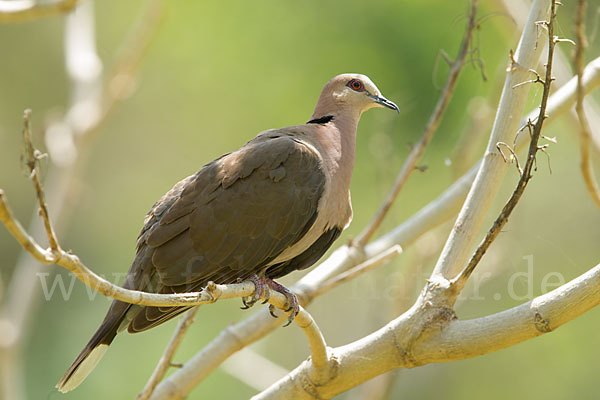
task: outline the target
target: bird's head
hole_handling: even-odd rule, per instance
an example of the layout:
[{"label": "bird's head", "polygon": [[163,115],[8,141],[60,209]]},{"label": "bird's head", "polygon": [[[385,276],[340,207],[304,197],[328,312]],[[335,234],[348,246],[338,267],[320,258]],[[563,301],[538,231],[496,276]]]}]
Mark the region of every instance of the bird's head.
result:
[{"label": "bird's head", "polygon": [[367,76],[360,74],[352,74],[349,73],[336,76],[327,83],[323,89],[314,114],[326,114],[329,110],[325,109],[351,109],[359,114],[371,108],[378,107],[385,107],[399,112],[399,108],[396,104],[382,96],[381,92]]}]

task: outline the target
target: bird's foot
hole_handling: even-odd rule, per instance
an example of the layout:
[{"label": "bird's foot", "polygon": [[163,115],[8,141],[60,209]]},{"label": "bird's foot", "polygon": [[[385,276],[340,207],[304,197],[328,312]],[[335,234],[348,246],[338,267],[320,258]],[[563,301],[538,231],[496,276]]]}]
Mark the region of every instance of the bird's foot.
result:
[{"label": "bird's foot", "polygon": [[[284,310],[285,312],[289,312],[288,321],[283,327],[290,325],[300,311],[300,307],[298,299],[296,295],[289,289],[283,285],[278,283],[271,279],[265,278],[266,283],[271,289],[284,295],[287,300],[286,307]],[[270,313],[273,317],[277,318],[277,316],[274,311],[275,311],[275,307],[270,303],[269,308]]]},{"label": "bird's foot", "polygon": [[[255,274],[249,278],[249,281],[253,282],[255,286],[255,290],[252,296],[242,298],[243,305],[242,309],[248,309],[258,302],[260,299],[264,298],[263,304],[267,303],[270,297],[270,290],[273,290],[284,295],[287,301],[284,312],[289,312],[288,321],[284,326],[290,325],[300,311],[300,306],[297,296],[289,289],[283,285],[278,283],[271,279],[266,277],[261,277]],[[269,307],[269,311],[272,316],[276,318],[275,307],[271,304]]]},{"label": "bird's foot", "polygon": [[244,306],[240,309],[248,309],[251,307],[262,298],[264,298],[263,304],[267,303],[270,296],[270,292],[269,285],[267,281],[268,278],[262,278],[255,274],[249,278],[249,281],[253,282],[255,286],[255,290],[253,295],[248,297],[243,297],[242,300]]}]

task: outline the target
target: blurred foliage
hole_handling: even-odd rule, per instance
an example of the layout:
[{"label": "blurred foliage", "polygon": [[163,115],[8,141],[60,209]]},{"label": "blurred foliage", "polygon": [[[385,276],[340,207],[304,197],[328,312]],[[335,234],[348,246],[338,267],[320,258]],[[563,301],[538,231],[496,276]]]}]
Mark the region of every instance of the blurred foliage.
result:
[{"label": "blurred foliage", "polygon": [[[438,55],[441,49],[453,57],[461,41],[468,4],[461,1],[424,0],[419,2],[346,0],[262,1],[207,0],[199,2],[170,2],[166,19],[140,70],[137,91],[115,111],[101,129],[71,211],[71,222],[60,243],[76,252],[90,267],[109,277],[126,270],[134,254],[135,239],[148,207],[174,184],[220,154],[235,149],[262,130],[306,122],[324,82],[343,71],[368,74],[386,96],[400,105],[401,115],[376,109],[363,116],[359,129],[357,160],[352,186],[355,219],[338,244],[357,234],[374,212],[390,186],[412,143],[418,138],[437,99],[448,68]],[[568,281],[597,263],[600,216],[586,192],[578,168],[577,123],[567,115],[545,132],[547,136],[557,136],[559,142],[550,146],[552,175],[542,154],[537,173],[516,212],[472,279],[457,313],[462,319],[496,312],[525,301],[509,297],[511,288],[518,297],[543,293],[541,283],[549,272],[558,272]],[[593,310],[553,334],[480,358],[399,372],[390,398],[527,398],[532,399],[595,398],[599,310]],[[52,387],[95,329],[110,302],[98,295],[91,302],[85,285],[75,281],[69,302],[57,293],[36,308],[25,361],[29,398],[34,399],[77,399],[134,398],[151,373],[175,325],[171,322],[144,334],[120,336],[92,375],[77,390],[62,397]],[[21,118],[24,108],[33,108],[35,140],[42,147],[44,121],[65,109],[70,93],[63,62],[63,16],[26,23],[0,26],[0,185],[7,193],[16,215],[26,223],[34,203],[33,190],[19,169]],[[515,48],[519,32],[497,1],[484,1],[479,14],[486,17],[475,38],[488,80],[484,82],[476,63],[466,66],[448,111],[422,162],[429,169],[414,174],[380,232],[393,228],[438,195],[458,176],[460,165],[470,165],[483,152],[494,111],[473,126],[473,114],[484,106],[494,108],[498,100],[509,49]],[[450,225],[446,224],[418,241],[391,263],[321,297],[310,308],[331,346],[343,345],[377,329],[410,305],[435,261]],[[144,3],[137,1],[97,1],[96,6],[99,53],[108,71],[118,49]],[[236,300],[203,307],[174,361],[185,361],[226,326],[261,308],[242,313]],[[252,347],[286,368],[293,368],[308,355],[303,333],[293,327],[278,330]],[[189,398],[247,398],[256,391],[217,369]],[[0,271],[3,283],[9,280],[20,249],[4,229],[0,229]],[[572,39],[573,3],[560,9],[559,34]],[[511,169],[494,208],[498,210],[517,180],[517,172]],[[515,273],[527,273],[527,256],[533,256],[531,276],[510,280]],[[590,7],[588,33],[598,29],[594,7]],[[72,279],[65,271],[49,267],[48,272],[61,275],[68,288]],[[588,51],[588,60],[600,55],[597,37]],[[528,106],[533,109],[542,91],[535,89]],[[289,284],[299,278],[299,272],[283,280]]]}]

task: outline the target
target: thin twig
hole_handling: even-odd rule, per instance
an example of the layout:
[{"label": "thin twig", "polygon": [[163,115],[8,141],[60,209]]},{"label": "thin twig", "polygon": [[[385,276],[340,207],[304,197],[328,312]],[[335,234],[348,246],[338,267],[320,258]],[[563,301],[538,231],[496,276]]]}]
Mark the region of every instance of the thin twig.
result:
[{"label": "thin twig", "polygon": [[197,307],[193,307],[182,316],[165,350],[144,389],[140,392],[136,398],[136,400],[145,400],[149,399],[157,385],[164,377],[167,371],[172,365],[172,360],[176,351],[189,327],[190,327],[199,308]]},{"label": "thin twig", "polygon": [[[513,148],[507,144],[503,142],[497,142],[496,147],[503,158],[505,162],[510,163],[514,161],[516,164],[517,169],[520,175],[522,175],[523,171],[521,167],[517,156]],[[502,150],[502,146],[508,149],[511,154],[511,158],[507,158]]]},{"label": "thin twig", "polygon": [[21,22],[52,16],[63,14],[72,10],[77,4],[79,0],[58,0],[47,2],[41,2],[34,0],[0,0],[0,23]]},{"label": "thin twig", "polygon": [[[52,211],[54,226],[58,234],[67,225],[74,191],[84,172],[94,140],[97,136],[98,128],[124,96],[118,93],[132,93],[129,77],[133,76],[145,51],[158,30],[164,12],[166,0],[153,0],[140,15],[139,21],[123,40],[124,46],[111,73],[107,76],[104,91],[101,71],[102,63],[96,52],[93,5],[90,1],[79,2],[76,11],[67,15],[64,33],[64,52],[70,87],[71,97],[67,112],[60,120],[52,123],[47,127],[44,136],[51,161],[45,178],[47,204]],[[35,315],[35,308],[39,301],[40,292],[37,286],[37,276],[46,266],[35,261],[23,250],[6,287],[6,293],[0,306],[0,319],[4,324],[3,332],[14,332],[17,339],[11,342],[4,354],[9,356],[0,357],[0,397],[21,400],[25,398],[25,381],[23,369],[17,360],[23,359],[22,352],[29,322]],[[35,238],[40,238],[46,233],[42,221],[34,215],[27,231]],[[37,12],[45,7],[41,6],[30,15],[43,16]],[[68,155],[63,149],[70,143]],[[11,5],[27,3],[10,1]],[[95,64],[90,68],[90,60],[96,60]],[[60,4],[77,3],[71,0]],[[2,6],[10,2],[0,0]],[[58,3],[45,1],[45,5]],[[40,5],[33,1],[29,4]],[[0,19],[7,17],[0,14]],[[51,146],[57,143],[61,146]]]},{"label": "thin twig", "polygon": [[24,113],[24,124],[23,131],[24,151],[22,155],[22,163],[26,166],[28,174],[34,186],[39,206],[39,214],[43,220],[46,233],[50,246],[50,253],[57,257],[57,252],[59,248],[57,239],[49,217],[43,186],[39,178],[40,172],[38,164],[40,159],[43,157],[39,151],[34,148],[32,142],[30,120],[31,114],[31,110],[27,109]]},{"label": "thin twig", "polygon": [[548,30],[548,56],[546,66],[545,78],[542,82],[544,86],[538,118],[533,128],[526,162],[516,187],[511,196],[492,225],[485,237],[478,247],[466,266],[453,281],[459,293],[462,288],[489,247],[498,235],[508,220],[509,217],[519,201],[529,181],[532,177],[532,173],[535,163],[537,151],[539,150],[538,142],[540,137],[543,124],[546,117],[546,111],[552,80],[552,67],[555,44],[557,43],[554,33],[554,23],[556,15],[556,8],[557,2],[554,0],[552,2],[549,21],[544,23]]},{"label": "thin twig", "polygon": [[472,248],[477,245],[479,230],[484,223],[494,199],[500,187],[499,183],[508,171],[508,167],[503,161],[496,147],[496,143],[501,142],[510,143],[519,127],[519,117],[523,112],[530,87],[524,86],[513,88],[514,84],[530,79],[529,70],[537,65],[543,46],[537,42],[548,32],[539,28],[537,21],[546,20],[551,3],[547,0],[534,0],[531,7],[515,52],[511,52],[511,63],[508,68],[489,139],[482,161],[478,168],[472,185],[438,259],[432,277],[433,281],[448,281],[457,276],[467,263],[472,254]]},{"label": "thin twig", "polygon": [[574,63],[577,76],[577,100],[575,108],[580,125],[580,146],[581,158],[580,167],[587,188],[590,195],[596,204],[600,207],[600,189],[594,174],[590,160],[591,134],[591,129],[586,116],[584,108],[584,92],[582,80],[584,63],[584,56],[587,45],[587,39],[585,35],[585,11],[587,4],[585,0],[578,0],[577,10],[575,20],[575,30],[577,45],[574,57]]},{"label": "thin twig", "polygon": [[[65,226],[74,187],[85,169],[86,155],[93,142],[90,134],[109,113],[103,112],[89,115],[90,105],[102,111],[101,103],[111,105],[103,109],[112,109],[119,99],[103,101],[111,97],[102,92],[102,65],[95,48],[94,16],[92,3],[71,1],[51,2],[0,1],[0,11],[7,11],[6,6],[11,6],[12,15],[0,14],[0,20],[20,21],[62,12],[56,5],[78,4],[76,11],[67,15],[64,33],[65,57],[70,84],[71,98],[67,113],[61,120],[48,126],[44,135],[52,161],[46,176],[45,185],[49,187],[45,197],[52,214],[55,230]],[[0,398],[24,399],[26,382],[20,361],[27,336],[28,323],[34,316],[40,293],[36,285],[36,276],[45,266],[35,261],[23,251],[6,286],[6,292],[0,307],[1,335],[12,340],[4,341],[0,361]],[[125,40],[128,49],[117,60],[130,59],[141,51],[134,46],[146,47],[149,41]],[[42,220],[34,215],[27,231],[35,238],[40,238],[47,232]],[[144,28],[151,38],[158,25],[153,21],[145,25],[139,24],[128,37],[139,37],[140,28]],[[64,157],[64,152],[54,152],[49,143],[53,136],[54,143],[71,144],[71,157]],[[88,62],[72,64],[71,60],[98,60],[93,69]],[[115,81],[114,76],[122,75],[117,67],[107,81]],[[58,132],[64,134],[61,138],[51,135]],[[36,7],[30,10],[23,10],[28,5]],[[25,12],[16,14],[17,8]],[[156,9],[154,1],[150,7]],[[115,65],[123,65],[118,60]],[[53,254],[47,254],[50,260]]]},{"label": "thin twig", "polygon": [[412,149],[402,167],[391,189],[386,198],[368,225],[362,231],[353,242],[354,246],[363,247],[367,244],[381,224],[393,204],[416,166],[436,131],[447,108],[466,58],[468,54],[473,32],[476,26],[477,0],[473,0],[472,3],[465,34],[456,60],[451,64],[449,74],[444,87],[433,112],[421,137],[417,143]]},{"label": "thin twig", "polygon": [[340,274],[322,283],[312,295],[317,296],[352,279],[385,263],[394,257],[402,253],[402,247],[397,244],[387,250]]}]

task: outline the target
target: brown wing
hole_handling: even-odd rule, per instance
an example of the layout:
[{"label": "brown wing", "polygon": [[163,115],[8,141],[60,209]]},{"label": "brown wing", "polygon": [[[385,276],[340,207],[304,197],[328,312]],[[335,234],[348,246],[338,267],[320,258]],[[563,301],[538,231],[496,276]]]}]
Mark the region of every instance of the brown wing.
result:
[{"label": "brown wing", "polygon": [[[268,264],[286,249],[304,236],[316,218],[318,202],[324,188],[325,177],[322,171],[320,158],[311,148],[289,136],[281,135],[275,131],[258,137],[239,150],[224,156],[207,165],[195,175],[179,183],[180,189],[171,191],[170,199],[161,199],[152,209],[138,241],[138,252],[134,264],[153,271],[143,274],[148,286],[155,271],[159,279],[153,279],[159,285],[150,289],[159,292],[176,292],[197,290],[211,280],[218,283],[234,283],[238,278],[244,280],[264,270]],[[185,310],[180,307],[143,307],[133,318],[127,330],[137,332],[157,325]]]}]

